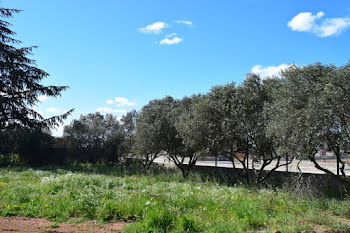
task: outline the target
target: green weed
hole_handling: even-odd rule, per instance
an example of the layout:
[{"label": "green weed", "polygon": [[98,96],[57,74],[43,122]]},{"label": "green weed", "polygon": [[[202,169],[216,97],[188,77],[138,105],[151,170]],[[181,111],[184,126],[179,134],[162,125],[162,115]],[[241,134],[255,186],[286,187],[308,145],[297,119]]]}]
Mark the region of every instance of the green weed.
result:
[{"label": "green weed", "polygon": [[321,226],[325,229],[350,229],[345,220],[350,217],[350,200],[315,199],[306,197],[300,198],[280,190],[251,188],[242,186],[229,186],[207,180],[201,180],[198,175],[194,175],[184,180],[178,172],[159,169],[155,172],[143,172],[136,167],[79,165],[70,167],[41,167],[36,169],[26,168],[0,168],[0,215],[5,216],[18,215],[30,217],[43,217],[58,222],[67,221],[72,218],[76,220],[123,221],[130,222],[123,231],[128,232],[268,232],[275,230],[294,232],[305,230],[311,230],[315,225]]}]

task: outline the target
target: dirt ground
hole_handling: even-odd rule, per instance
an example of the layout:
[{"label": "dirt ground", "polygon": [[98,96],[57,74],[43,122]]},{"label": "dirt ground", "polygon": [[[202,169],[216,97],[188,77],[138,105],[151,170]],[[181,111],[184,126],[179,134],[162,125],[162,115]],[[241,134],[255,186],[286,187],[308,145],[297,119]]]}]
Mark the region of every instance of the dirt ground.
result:
[{"label": "dirt ground", "polygon": [[[339,230],[328,230],[326,231],[303,231],[299,233],[349,233],[349,231]],[[274,233],[282,233],[281,231],[277,231]]]},{"label": "dirt ground", "polygon": [[95,223],[92,221],[81,223],[56,223],[49,221],[45,219],[34,218],[16,217],[0,217],[0,232],[3,233],[58,233],[73,233],[71,232],[80,233],[102,233],[121,232],[122,228],[128,223],[122,222],[110,223],[102,225]]},{"label": "dirt ground", "polygon": [[[325,231],[322,232],[326,233],[350,233],[350,231],[348,230],[329,230]],[[318,233],[318,231],[310,231],[308,232],[304,232],[307,233]]]},{"label": "dirt ground", "polygon": [[[19,217],[0,217],[0,233],[112,233],[116,233],[120,232],[127,223],[123,222],[110,223],[101,225],[92,221],[81,223],[55,223],[50,221],[46,219],[34,218]],[[350,231],[335,230],[321,231],[318,230],[314,231],[304,231],[300,233],[350,233]],[[283,233],[279,231],[275,231],[275,233]]]}]

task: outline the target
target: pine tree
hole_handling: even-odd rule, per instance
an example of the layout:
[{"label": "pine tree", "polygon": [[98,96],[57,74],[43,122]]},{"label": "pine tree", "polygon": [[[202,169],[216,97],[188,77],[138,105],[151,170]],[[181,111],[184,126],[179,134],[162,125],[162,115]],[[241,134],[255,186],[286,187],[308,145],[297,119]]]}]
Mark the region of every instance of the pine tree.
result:
[{"label": "pine tree", "polygon": [[12,17],[12,15],[21,11],[14,9],[10,9],[0,8],[0,131],[7,128],[11,128],[16,126],[30,128],[51,128],[56,126],[64,120],[73,110],[69,111],[63,115],[51,117],[46,119],[37,112],[33,108],[38,101],[38,97],[44,95],[50,97],[59,97],[62,91],[68,88],[67,86],[43,86],[40,81],[50,75],[37,67],[34,60],[28,57],[32,56],[32,51],[37,46],[25,47],[20,47],[21,42],[13,37],[17,34],[9,28],[11,25],[8,21],[4,20]]}]

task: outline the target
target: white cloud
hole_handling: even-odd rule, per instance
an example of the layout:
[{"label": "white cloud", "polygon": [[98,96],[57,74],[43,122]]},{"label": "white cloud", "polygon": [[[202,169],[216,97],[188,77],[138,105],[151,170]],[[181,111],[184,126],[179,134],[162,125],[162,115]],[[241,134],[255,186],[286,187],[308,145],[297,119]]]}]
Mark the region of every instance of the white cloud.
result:
[{"label": "white cloud", "polygon": [[175,37],[171,39],[167,38],[164,39],[159,42],[161,45],[166,45],[164,44],[169,45],[177,44],[183,41],[183,39],[178,37]]},{"label": "white cloud", "polygon": [[168,37],[173,37],[177,35],[177,33],[170,33],[172,34],[168,34],[164,37],[170,38]]},{"label": "white cloud", "polygon": [[39,96],[37,97],[38,101],[43,102],[47,100],[49,98],[45,95],[41,95],[43,96]]},{"label": "white cloud", "polygon": [[60,110],[58,108],[50,107],[51,108],[46,108],[45,111],[49,113],[52,113],[56,114],[60,113]]},{"label": "white cloud", "polygon": [[314,15],[310,12],[302,12],[294,17],[288,22],[288,26],[294,31],[305,32],[310,32],[320,37],[326,37],[334,35],[338,35],[342,33],[346,28],[350,27],[350,17],[336,18],[329,18],[325,19],[319,23],[316,21],[321,19],[325,14],[321,11]]},{"label": "white cloud", "polygon": [[164,22],[159,21],[157,22],[156,22],[152,24],[150,24],[142,28],[139,28],[139,32],[144,33],[150,33],[159,34],[164,28],[168,27],[168,24]]},{"label": "white cloud", "polygon": [[312,30],[315,25],[315,21],[318,19],[319,19],[324,16],[324,12],[321,11],[314,15],[310,12],[302,12],[295,16],[292,20],[288,22],[288,25],[292,30],[297,31],[308,31]]},{"label": "white cloud", "polygon": [[128,111],[121,109],[123,110],[108,108],[110,107],[99,107],[101,108],[97,108],[96,111],[96,112],[105,113],[119,113],[124,114]]},{"label": "white cloud", "polygon": [[342,33],[346,28],[350,27],[350,18],[346,17],[344,18],[333,18],[324,20],[320,26],[318,28],[318,35],[321,37],[327,37],[333,35],[338,35]]},{"label": "white cloud", "polygon": [[113,104],[114,104],[114,101],[112,100],[106,100],[106,104],[110,104],[108,105]]},{"label": "white cloud", "polygon": [[274,76],[279,77],[280,77],[280,73],[281,71],[286,69],[290,67],[292,65],[282,64],[278,66],[272,66],[264,67],[261,65],[255,65],[251,70],[252,73],[259,74],[261,78],[265,78]]},{"label": "white cloud", "polygon": [[184,24],[190,26],[194,25],[193,24],[192,21],[182,20],[176,20],[175,22],[179,24]]},{"label": "white cloud", "polygon": [[116,102],[117,106],[124,106],[131,107],[136,105],[137,104],[133,102],[124,97],[116,97],[115,100],[115,104]]}]

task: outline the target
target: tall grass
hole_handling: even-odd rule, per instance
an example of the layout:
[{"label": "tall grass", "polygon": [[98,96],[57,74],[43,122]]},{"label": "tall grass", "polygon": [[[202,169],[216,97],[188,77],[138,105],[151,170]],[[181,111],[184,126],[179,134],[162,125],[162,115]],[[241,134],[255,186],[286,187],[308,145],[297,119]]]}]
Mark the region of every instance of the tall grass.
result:
[{"label": "tall grass", "polygon": [[321,229],[350,229],[348,218],[350,218],[350,200],[315,199],[306,197],[300,198],[282,190],[261,189],[245,187],[241,185],[229,186],[210,181],[204,181],[197,175],[193,175],[188,179],[184,180],[179,173],[158,168],[151,173],[141,172],[138,166],[100,166],[84,165],[86,166],[25,168],[0,168],[0,215],[5,216],[18,215],[32,217],[43,217],[58,221],[67,221],[73,219],[80,221],[92,219],[103,221],[127,221],[131,223],[123,230],[127,232],[240,232],[255,231],[270,232],[274,230],[297,232],[302,230]]}]

